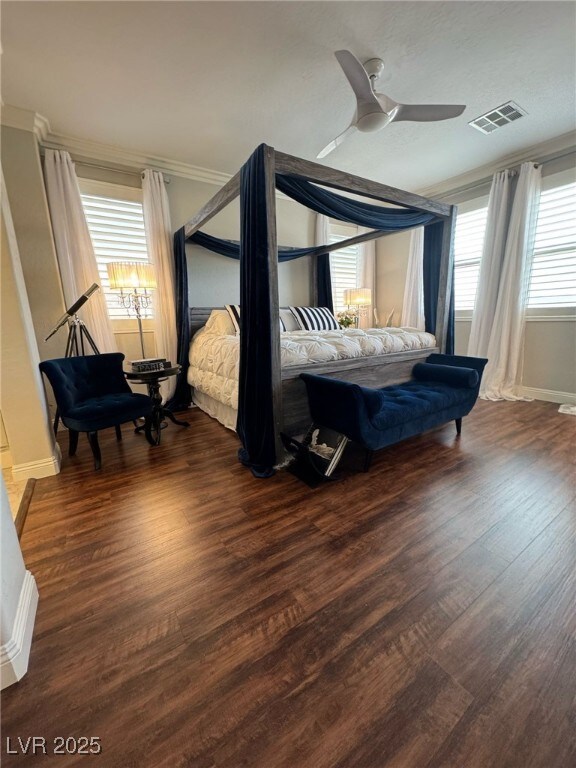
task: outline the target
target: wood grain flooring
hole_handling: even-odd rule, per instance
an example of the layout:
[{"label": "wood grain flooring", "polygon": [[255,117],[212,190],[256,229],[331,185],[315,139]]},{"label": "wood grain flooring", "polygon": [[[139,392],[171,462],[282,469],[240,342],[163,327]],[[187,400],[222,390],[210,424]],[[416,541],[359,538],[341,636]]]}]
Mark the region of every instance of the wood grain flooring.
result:
[{"label": "wood grain flooring", "polygon": [[[191,429],[168,426],[157,448],[126,428],[123,442],[102,434],[103,469],[94,473],[89,445],[81,439],[77,456],[65,459],[61,475],[37,481],[21,542],[27,566],[37,578],[40,598],[28,674],[2,694],[2,759],[5,766],[103,766],[113,768],[565,768],[576,765],[576,548],[574,445],[576,421],[548,403],[478,403],[458,439],[452,424],[377,453],[368,474],[346,470],[337,481],[312,489],[285,470],[268,480],[257,480],[236,461],[237,438],[197,409],[185,414]],[[101,755],[53,755],[54,737],[100,737]],[[23,755],[16,739],[45,736],[47,754]]]}]

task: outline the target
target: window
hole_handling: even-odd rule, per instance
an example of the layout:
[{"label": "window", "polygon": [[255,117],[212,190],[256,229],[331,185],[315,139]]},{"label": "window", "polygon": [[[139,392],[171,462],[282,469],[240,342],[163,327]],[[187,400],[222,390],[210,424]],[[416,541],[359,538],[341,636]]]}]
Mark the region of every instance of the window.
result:
[{"label": "window", "polygon": [[[576,182],[559,185],[556,178],[556,186],[541,192],[535,238],[533,259],[527,308],[533,310],[551,308],[574,307],[576,303]],[[487,206],[459,214],[457,218],[454,247],[455,269],[455,307],[456,311],[473,310],[474,306],[487,217]],[[544,180],[549,184],[554,183],[554,176]]]},{"label": "window", "polygon": [[541,193],[535,239],[534,252],[528,300],[528,308],[565,307],[576,305],[576,183],[571,183],[548,190]]},{"label": "window", "polygon": [[[358,272],[359,264],[359,245],[356,244],[331,252],[330,257],[330,265],[334,312],[340,312],[347,308],[343,298],[344,290],[357,287],[360,283]],[[359,233],[355,225],[337,224],[330,222],[330,245],[353,237]]]},{"label": "window", "polygon": [[81,198],[98,266],[101,289],[106,299],[109,316],[114,320],[126,320],[129,316],[118,300],[118,292],[110,290],[106,266],[108,262],[119,261],[149,263],[144,225],[143,208],[141,200],[141,190],[96,182],[80,180]]},{"label": "window", "polygon": [[454,286],[455,300],[455,310],[473,310],[480,268],[488,211],[487,206],[457,215],[454,240],[454,270],[455,282]]}]

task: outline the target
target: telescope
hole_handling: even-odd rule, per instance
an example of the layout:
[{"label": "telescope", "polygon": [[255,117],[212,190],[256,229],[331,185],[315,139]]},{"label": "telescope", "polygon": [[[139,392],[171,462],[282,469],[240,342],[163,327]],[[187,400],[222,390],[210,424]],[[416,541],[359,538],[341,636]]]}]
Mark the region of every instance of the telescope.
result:
[{"label": "telescope", "polygon": [[66,324],[69,319],[74,316],[83,305],[87,302],[91,295],[99,289],[99,284],[93,283],[77,300],[77,301],[68,308],[63,316],[58,321],[52,330],[45,339],[45,342],[49,340],[62,326]]}]

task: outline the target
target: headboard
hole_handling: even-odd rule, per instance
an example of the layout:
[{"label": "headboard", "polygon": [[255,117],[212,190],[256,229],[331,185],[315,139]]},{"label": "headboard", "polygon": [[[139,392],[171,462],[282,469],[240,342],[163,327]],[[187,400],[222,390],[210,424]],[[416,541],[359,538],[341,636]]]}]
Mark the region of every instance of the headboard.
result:
[{"label": "headboard", "polygon": [[205,325],[213,309],[224,309],[224,307],[189,307],[190,333],[191,339],[198,330]]}]

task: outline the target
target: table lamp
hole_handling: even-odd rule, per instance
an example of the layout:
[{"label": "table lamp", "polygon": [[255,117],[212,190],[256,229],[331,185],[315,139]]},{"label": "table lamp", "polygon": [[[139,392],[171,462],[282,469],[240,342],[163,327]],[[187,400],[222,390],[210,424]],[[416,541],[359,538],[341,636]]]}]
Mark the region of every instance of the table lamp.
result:
[{"label": "table lamp", "polygon": [[345,289],[343,293],[344,302],[350,307],[351,306],[355,307],[357,311],[356,322],[356,328],[358,325],[359,315],[367,313],[368,307],[371,303],[372,299],[372,292],[370,288],[354,288],[350,289]]}]

